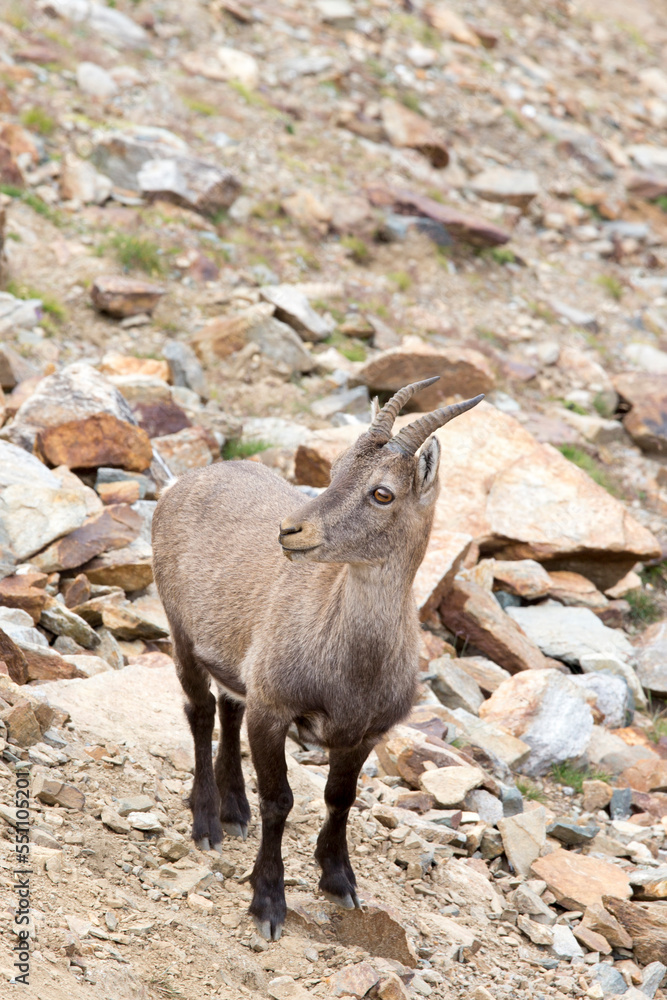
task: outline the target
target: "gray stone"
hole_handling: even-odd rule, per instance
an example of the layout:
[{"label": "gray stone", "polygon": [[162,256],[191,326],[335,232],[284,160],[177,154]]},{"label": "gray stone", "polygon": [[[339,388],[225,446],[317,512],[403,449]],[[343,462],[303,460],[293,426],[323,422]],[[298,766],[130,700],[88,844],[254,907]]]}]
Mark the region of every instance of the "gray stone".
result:
[{"label": "gray stone", "polygon": [[122,131],[105,131],[95,136],[95,142],[91,159],[98,169],[112,180],[118,187],[133,190],[139,190],[138,173],[144,164],[163,156],[186,155],[188,151],[186,143],[172,132],[158,127],[142,126],[130,126]]},{"label": "gray stone", "polygon": [[307,297],[301,290],[289,285],[277,285],[275,286],[265,286],[260,290],[261,298],[275,306],[275,317],[288,324],[298,333],[302,340],[314,342],[321,341],[331,334],[334,326],[328,321],[319,316],[311,306]]},{"label": "gray stone", "polygon": [[528,885],[525,884],[518,887],[512,895],[511,900],[512,906],[521,914],[527,914],[535,921],[547,926],[552,926],[557,921],[556,913],[547,906],[537,893],[532,890]]},{"label": "gray stone", "polygon": [[612,775],[618,775],[626,769],[641,760],[648,759],[657,759],[657,754],[647,746],[639,745],[630,746],[618,736],[601,726],[593,726],[590,738],[585,753],[588,763],[596,766]]},{"label": "gray stone", "polygon": [[541,806],[535,809],[510,818],[504,818],[498,822],[498,828],[501,834],[506,855],[515,872],[525,877],[529,876],[532,863],[537,860],[546,842],[546,810]]},{"label": "gray stone", "polygon": [[593,332],[597,331],[598,325],[596,318],[594,314],[584,312],[559,300],[552,300],[550,304],[556,313],[573,325],[591,330]]},{"label": "gray stone", "polygon": [[84,61],[78,65],[76,72],[77,84],[83,92],[92,96],[105,99],[114,96],[118,91],[118,87],[112,76],[102,67],[94,63]]},{"label": "gray stone", "polygon": [[553,952],[558,958],[570,960],[576,958],[583,958],[584,952],[574,936],[569,926],[565,924],[555,924],[552,929],[553,933],[553,942],[551,946]]},{"label": "gray stone", "polygon": [[634,700],[625,679],[609,673],[596,672],[573,676],[572,680],[579,687],[595,695],[597,706],[603,715],[603,724],[610,728],[619,728],[629,725],[632,720]]},{"label": "gray stone", "polygon": [[503,806],[500,800],[489,792],[483,789],[475,789],[466,795],[465,804],[470,811],[476,812],[479,816],[481,821],[492,827],[496,826],[499,820],[503,819]]},{"label": "gray stone", "polygon": [[582,826],[572,822],[559,819],[549,825],[547,829],[547,834],[568,846],[572,846],[590,842],[597,834],[600,828],[593,824]]},{"label": "gray stone", "polygon": [[169,365],[172,385],[179,387],[184,387],[194,391],[201,397],[207,397],[208,393],[205,376],[201,365],[193,349],[188,345],[182,342],[174,340],[167,340],[164,345],[162,351],[163,356]]},{"label": "gray stone", "polygon": [[12,485],[38,485],[57,489],[61,486],[59,479],[35,456],[27,452],[22,448],[8,442],[0,440],[0,489]]},{"label": "gray stone", "polygon": [[306,442],[312,433],[308,428],[301,424],[274,417],[266,418],[251,418],[244,420],[242,437],[243,441],[261,441],[277,447],[293,450]]},{"label": "gray stone", "polygon": [[458,666],[458,661],[452,659],[448,656],[444,656],[429,663],[430,686],[442,704],[451,709],[462,709],[476,716],[484,699],[478,684],[472,676]]},{"label": "gray stone", "polygon": [[329,419],[337,414],[343,414],[367,418],[370,402],[367,386],[358,386],[353,388],[340,391],[321,398],[311,405],[311,409],[314,414],[322,419]]},{"label": "gray stone", "polygon": [[609,811],[612,820],[626,820],[631,815],[632,809],[632,788],[615,788],[612,793],[612,797],[609,804]]},{"label": "gray stone", "polygon": [[141,167],[137,174],[138,189],[144,195],[155,198],[165,198],[204,214],[210,215],[230,206],[237,196],[241,186],[235,175],[225,168],[191,157],[173,155],[149,160]]},{"label": "gray stone", "polygon": [[76,667],[81,673],[87,677],[92,677],[98,674],[103,673],[112,669],[110,665],[101,657],[97,655],[73,654],[63,654],[63,659],[67,662]]},{"label": "gray stone", "polygon": [[92,0],[49,0],[49,7],[53,8],[58,16],[80,23],[85,22],[106,41],[120,48],[139,48],[148,45],[148,37],[144,29],[122,12]]},{"label": "gray stone", "polygon": [[454,709],[451,714],[456,720],[456,729],[473,745],[481,748],[501,761],[509,767],[517,767],[527,759],[531,751],[530,746],[493,723],[482,720],[477,715],[462,709]]},{"label": "gray stone", "polygon": [[81,493],[65,488],[54,488],[36,483],[30,486],[16,484],[6,487],[0,494],[0,544],[6,544],[17,561],[24,561],[55,540],[81,526],[88,516],[88,505]]},{"label": "gray stone", "polygon": [[117,808],[119,816],[127,817],[130,813],[139,812],[147,812],[152,809],[155,804],[154,799],[144,794],[122,798],[118,803]]},{"label": "gray stone", "polygon": [[95,485],[95,489],[102,484],[132,481],[138,483],[140,492],[139,499],[152,499],[156,489],[155,484],[150,477],[140,473],[133,473],[122,469],[103,467],[98,467]]},{"label": "gray stone", "polygon": [[100,641],[97,635],[87,622],[65,606],[54,600],[42,610],[39,624],[46,629],[56,635],[69,637],[86,649],[92,649],[97,647]]},{"label": "gray stone", "polygon": [[623,994],[627,991],[628,987],[621,973],[610,964],[602,963],[592,966],[592,982],[596,982],[600,984],[603,990],[605,998],[611,996]]},{"label": "gray stone", "polygon": [[120,816],[115,810],[108,806],[104,806],[101,815],[101,822],[114,832],[121,834],[126,834],[130,832],[131,827],[128,821]]},{"label": "gray stone", "polygon": [[352,27],[355,17],[355,10],[353,5],[347,0],[316,0],[315,6],[321,17],[322,21],[337,27]]},{"label": "gray stone", "polygon": [[640,682],[648,690],[662,697],[667,696],[667,622],[658,622],[647,629],[635,649],[637,666],[636,671]]},{"label": "gray stone", "polygon": [[48,642],[45,636],[35,627],[31,615],[20,609],[14,609],[0,606],[0,627],[19,647],[26,644],[48,648]]},{"label": "gray stone", "polygon": [[539,182],[536,172],[529,170],[520,170],[503,167],[492,167],[473,177],[470,185],[473,191],[483,199],[494,202],[501,202],[514,205],[525,209],[539,192]]},{"label": "gray stone", "polygon": [[[315,367],[315,360],[305,346],[302,340],[292,328],[292,327],[271,316],[252,326],[248,330],[246,336],[247,340],[256,344],[264,355],[274,361],[286,365],[291,374],[306,373],[311,372]],[[314,413],[318,404],[314,404],[312,408]],[[318,413],[315,415],[326,416],[327,414]]]},{"label": "gray stone", "polygon": [[521,814],[524,810],[523,796],[518,788],[514,786],[501,785],[501,801],[503,805],[503,813],[505,818],[509,818]]},{"label": "gray stone", "polygon": [[42,302],[38,299],[20,299],[7,292],[0,292],[0,334],[4,334],[16,329],[30,329],[38,324],[42,316]]},{"label": "gray stone", "polygon": [[653,998],[657,990],[661,985],[667,972],[667,968],[661,961],[655,961],[646,966],[643,971],[641,992],[649,997]]},{"label": "gray stone", "polygon": [[182,896],[203,888],[214,882],[214,876],[208,867],[200,866],[184,869],[179,869],[166,864],[161,866],[154,880],[156,887],[172,898]]},{"label": "gray stone", "polygon": [[159,817],[154,812],[134,811],[127,814],[127,820],[131,827],[146,832],[161,832],[164,827]]},{"label": "gray stone", "polygon": [[113,670],[118,670],[123,668],[125,663],[123,654],[118,642],[111,632],[106,627],[98,627],[96,631],[100,641],[96,651],[97,655],[105,660]]},{"label": "gray stone", "polygon": [[633,659],[634,650],[626,636],[619,630],[608,628],[589,608],[575,607],[565,607],[554,601],[548,601],[538,605],[519,608],[508,608],[507,612],[546,655],[574,664],[580,664],[581,657],[593,654],[611,655],[626,661]]},{"label": "gray stone", "polygon": [[[591,673],[612,673],[624,679],[632,693],[635,704],[641,708],[646,708],[646,698],[637,672],[626,660],[614,655],[594,653],[581,656],[579,664],[584,674]],[[667,692],[667,674],[666,676],[666,694]],[[645,685],[650,688],[649,684]]]}]

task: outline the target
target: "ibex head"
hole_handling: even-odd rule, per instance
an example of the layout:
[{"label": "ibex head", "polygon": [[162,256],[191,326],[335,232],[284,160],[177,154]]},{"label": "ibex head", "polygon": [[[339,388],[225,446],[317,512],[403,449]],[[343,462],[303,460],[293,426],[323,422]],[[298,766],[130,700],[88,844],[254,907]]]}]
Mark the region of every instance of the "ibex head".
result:
[{"label": "ibex head", "polygon": [[415,393],[437,381],[437,377],[411,384],[401,389],[378,411],[376,400],[371,427],[332,465],[330,487],[281,522],[279,540],[287,559],[340,563],[381,563],[401,549],[416,559],[415,571],[421,560],[428,541],[438,489],[439,443],[433,432],[458,415],[470,409],[483,399],[483,395],[438,409],[421,417],[392,437],[393,424],[401,409]]}]

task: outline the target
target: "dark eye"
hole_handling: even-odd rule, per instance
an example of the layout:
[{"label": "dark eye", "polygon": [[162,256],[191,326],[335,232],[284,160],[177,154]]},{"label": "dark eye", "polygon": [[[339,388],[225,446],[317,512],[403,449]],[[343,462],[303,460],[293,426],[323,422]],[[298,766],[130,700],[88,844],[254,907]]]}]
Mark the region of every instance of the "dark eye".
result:
[{"label": "dark eye", "polygon": [[373,495],[374,499],[379,503],[385,505],[390,503],[393,501],[394,497],[393,493],[385,487],[380,487],[374,490]]}]

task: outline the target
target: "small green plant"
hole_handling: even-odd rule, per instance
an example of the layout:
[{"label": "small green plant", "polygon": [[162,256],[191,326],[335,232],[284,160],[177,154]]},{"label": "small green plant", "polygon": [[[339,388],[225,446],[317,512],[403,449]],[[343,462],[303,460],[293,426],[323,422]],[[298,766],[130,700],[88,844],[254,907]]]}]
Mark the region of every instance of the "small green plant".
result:
[{"label": "small green plant", "polygon": [[[351,339],[337,331],[325,339],[324,343],[335,348],[345,357],[349,360],[355,362],[362,362],[366,360],[367,354],[365,347],[357,341]],[[337,322],[342,322],[344,316],[339,311],[329,310],[337,318]]]},{"label": "small green plant", "polygon": [[149,239],[118,233],[112,239],[109,244],[114,251],[119,262],[126,270],[140,269],[151,275],[160,274],[163,270],[163,264],[160,254],[160,250],[157,244]]},{"label": "small green plant", "polygon": [[516,781],[516,786],[519,790],[524,798],[531,801],[546,802],[546,795],[539,787],[527,778],[521,778]]},{"label": "small green plant", "polygon": [[550,772],[552,778],[556,783],[573,788],[577,793],[581,793],[583,789],[583,782],[586,780],[599,780],[609,783],[611,779],[610,775],[605,771],[586,768],[578,768],[569,761],[558,763],[553,765]]},{"label": "small green plant", "polygon": [[366,360],[367,354],[366,349],[360,344],[354,343],[350,343],[347,345],[343,345],[338,348],[339,352],[351,362],[362,362]]},{"label": "small green plant", "polygon": [[596,278],[596,283],[606,291],[614,300],[618,301],[622,298],[624,290],[621,282],[614,275],[602,274]]},{"label": "small green plant", "polygon": [[248,441],[230,440],[223,445],[222,455],[224,460],[247,459],[253,455],[261,453],[271,447],[269,443],[262,441]]},{"label": "small green plant", "polygon": [[516,127],[522,130],[525,130],[525,124],[521,116],[514,108],[507,107],[504,112],[506,115],[513,123]]},{"label": "small green plant", "polygon": [[663,212],[667,212],[667,196],[662,195],[655,199],[655,204],[659,206]]},{"label": "small green plant", "polygon": [[218,109],[213,104],[193,98],[184,98],[184,102],[190,111],[206,116],[213,116],[218,113]]},{"label": "small green plant", "polygon": [[34,106],[22,112],[21,119],[22,123],[28,128],[44,136],[49,136],[54,132],[56,125],[55,120],[42,108],[38,106]]},{"label": "small green plant", "polygon": [[655,708],[650,694],[649,699],[648,711],[651,717],[651,725],[646,731],[647,735],[652,742],[658,744],[662,738],[667,738],[667,708],[662,707]]},{"label": "small green plant", "polygon": [[416,94],[412,92],[405,92],[400,95],[401,103],[410,110],[416,113],[420,113],[420,102]]},{"label": "small green plant", "polygon": [[558,447],[562,455],[589,475],[591,479],[606,490],[613,495],[618,495],[618,490],[616,486],[604,470],[600,466],[596,460],[586,452],[574,445],[568,444],[564,444]]},{"label": "small green plant", "polygon": [[489,255],[494,261],[500,265],[516,262],[516,256],[511,249],[504,247],[493,247],[490,251]]},{"label": "small green plant", "polygon": [[613,412],[610,406],[608,398],[602,393],[597,393],[593,400],[593,406],[600,417],[607,419],[613,416]]},{"label": "small green plant", "polygon": [[61,213],[48,205],[37,195],[33,192],[25,191],[13,185],[0,184],[0,192],[11,198],[15,198],[22,201],[38,214],[45,218],[53,224],[57,226],[62,226],[64,221]]},{"label": "small green plant", "polygon": [[587,412],[585,408],[573,401],[569,400],[563,400],[563,406],[568,410],[577,414],[586,416]]},{"label": "small green plant", "polygon": [[67,310],[61,301],[55,296],[48,292],[43,292],[33,287],[15,281],[11,281],[6,285],[6,290],[11,294],[20,299],[41,299],[43,310],[57,322],[63,322],[67,317]]},{"label": "small green plant", "polygon": [[361,265],[368,263],[370,259],[371,254],[368,246],[361,238],[353,236],[348,236],[341,239],[341,244],[348,252],[351,258],[357,263]]},{"label": "small green plant", "polygon": [[630,618],[633,624],[638,625],[648,625],[660,620],[663,615],[661,607],[652,595],[645,590],[637,589],[626,593],[625,598],[631,607]]},{"label": "small green plant", "polygon": [[160,1000],[181,1000],[184,996],[176,986],[164,975],[162,976],[155,976],[150,980],[148,985],[152,991]]},{"label": "small green plant", "polygon": [[392,272],[387,275],[387,276],[396,286],[401,292],[406,292],[412,283],[412,278],[406,271],[402,271]]}]

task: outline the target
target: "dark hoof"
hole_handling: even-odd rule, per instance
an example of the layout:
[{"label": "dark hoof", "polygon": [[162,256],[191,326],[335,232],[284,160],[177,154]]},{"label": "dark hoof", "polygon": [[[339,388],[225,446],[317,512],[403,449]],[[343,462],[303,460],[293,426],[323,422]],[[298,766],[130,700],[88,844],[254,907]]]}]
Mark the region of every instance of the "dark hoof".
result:
[{"label": "dark hoof", "polygon": [[235,822],[227,822],[223,821],[221,825],[224,832],[228,837],[239,838],[245,841],[247,837],[247,825]]},{"label": "dark hoof", "polygon": [[201,850],[209,850],[211,844],[220,844],[224,836],[218,815],[217,805],[209,809],[197,808],[193,809],[193,817],[192,838],[197,846]]},{"label": "dark hoof", "polygon": [[356,908],[362,908],[356,892],[348,893],[344,896],[338,896],[322,890],[323,894],[327,900],[346,910],[352,910]]},{"label": "dark hoof", "polygon": [[283,923],[276,923],[269,920],[261,920],[257,917],[253,915],[253,921],[259,935],[268,940],[278,941],[281,936],[283,928]]},{"label": "dark hoof", "polygon": [[195,845],[199,850],[204,851],[210,851],[210,843],[208,837],[204,837],[195,841]]},{"label": "dark hoof", "polygon": [[319,884],[319,888],[325,898],[344,909],[360,908],[360,903],[357,895],[355,875],[350,867],[348,872],[340,869],[322,875]]}]

